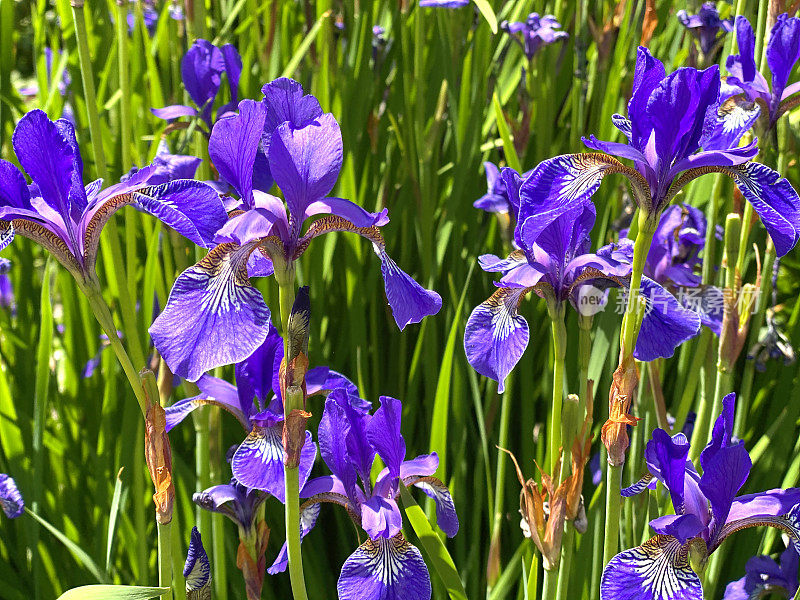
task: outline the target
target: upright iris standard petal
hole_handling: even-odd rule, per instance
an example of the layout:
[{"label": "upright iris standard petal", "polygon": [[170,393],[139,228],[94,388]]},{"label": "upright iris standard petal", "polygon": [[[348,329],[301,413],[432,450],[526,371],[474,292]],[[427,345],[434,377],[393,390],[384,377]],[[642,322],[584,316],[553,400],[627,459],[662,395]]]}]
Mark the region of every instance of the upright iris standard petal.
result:
[{"label": "upright iris standard petal", "polygon": [[388,468],[391,476],[396,478],[400,476],[400,467],[405,458],[406,450],[406,444],[401,432],[402,405],[399,400],[385,396],[380,397],[381,405],[368,422],[366,428],[367,438]]},{"label": "upright iris standard petal", "polygon": [[0,505],[7,518],[16,518],[22,515],[24,511],[24,502],[22,496],[17,487],[16,483],[13,478],[5,474],[0,473]]},{"label": "upright iris standard petal", "polygon": [[354,501],[357,477],[355,468],[351,461],[347,451],[347,435],[349,431],[349,423],[343,408],[333,399],[327,399],[318,432],[320,448],[320,453],[326,465],[341,482],[349,498]]},{"label": "upright iris standard petal", "polygon": [[337,585],[339,600],[362,600],[366,598],[377,600],[430,600],[432,592],[430,578],[425,563],[419,550],[404,539],[401,533],[391,539],[381,538],[366,541],[348,558],[343,566]]},{"label": "upright iris standard petal", "polygon": [[195,104],[201,109],[202,117],[210,126],[212,105],[221,85],[221,74],[225,68],[224,58],[221,51],[209,41],[202,39],[197,39],[181,61],[181,73],[184,86]]},{"label": "upright iris standard petal", "polygon": [[795,17],[790,18],[785,13],[778,16],[770,34],[766,50],[767,63],[772,74],[772,97],[770,109],[772,113],[777,109],[787,85],[789,77],[800,56],[800,19]]},{"label": "upright iris standard petal", "polygon": [[77,220],[73,211],[71,191],[74,181],[73,177],[76,163],[75,149],[64,136],[55,123],[49,120],[42,110],[34,110],[27,113],[19,120],[12,137],[12,143],[20,163],[36,185],[43,200],[61,219],[61,225],[68,234],[73,245],[77,246],[73,223]]},{"label": "upright iris standard petal", "polygon": [[701,325],[700,318],[695,312],[681,305],[675,297],[658,284],[646,277],[642,277],[641,293],[647,305],[634,352],[634,356],[637,360],[646,361],[651,361],[657,358],[670,358],[679,345],[698,334]]},{"label": "upright iris standard petal", "polygon": [[188,550],[187,557],[183,571],[183,576],[186,581],[187,598],[190,600],[194,598],[198,599],[202,598],[201,591],[210,588],[210,583],[212,578],[209,560],[206,552],[203,546],[200,533],[196,527],[192,527],[190,543]]},{"label": "upright iris standard petal", "polygon": [[488,299],[474,309],[465,325],[464,346],[469,364],[479,373],[498,381],[498,391],[503,393],[505,378],[519,360],[528,344],[530,334],[527,321],[517,311],[523,296],[531,290],[527,288],[500,288]]},{"label": "upright iris standard petal", "polygon": [[262,91],[267,109],[267,118],[264,129],[265,137],[261,139],[266,153],[269,147],[269,136],[281,124],[288,122],[292,128],[303,128],[324,114],[319,102],[312,94],[305,95],[301,84],[289,78],[278,78],[262,87]]},{"label": "upright iris standard petal", "polygon": [[246,208],[252,208],[253,168],[260,139],[266,117],[266,109],[263,104],[250,100],[243,100],[239,105],[239,114],[220,119],[214,126],[209,141],[209,155],[223,180],[235,188]]},{"label": "upright iris standard petal", "polygon": [[241,247],[234,244],[223,244],[214,249],[202,260],[182,273],[175,282],[166,307],[149,329],[155,345],[173,372],[191,381],[195,381],[209,369],[245,360],[265,340],[269,329],[270,312],[260,293],[250,285],[245,267],[247,258],[254,247]]},{"label": "upright iris standard petal", "polygon": [[669,491],[676,514],[682,514],[684,510],[684,486],[686,467],[686,460],[688,456],[690,445],[685,435],[679,433],[672,437],[662,429],[654,429],[652,439],[648,442],[646,454],[651,471],[656,467],[661,479]]},{"label": "upright iris standard petal", "polygon": [[605,568],[602,575],[600,593],[601,600],[703,600],[703,592],[700,580],[689,564],[688,549],[675,538],[667,535],[656,535],[642,545],[622,552],[614,557]]},{"label": "upright iris standard petal", "polygon": [[328,195],[335,185],[342,164],[343,148],[340,128],[333,115],[326,113],[311,123],[300,129],[294,129],[289,122],[278,126],[271,138],[269,154],[270,169],[276,182],[284,193],[290,214],[296,219],[298,227],[309,204]]}]

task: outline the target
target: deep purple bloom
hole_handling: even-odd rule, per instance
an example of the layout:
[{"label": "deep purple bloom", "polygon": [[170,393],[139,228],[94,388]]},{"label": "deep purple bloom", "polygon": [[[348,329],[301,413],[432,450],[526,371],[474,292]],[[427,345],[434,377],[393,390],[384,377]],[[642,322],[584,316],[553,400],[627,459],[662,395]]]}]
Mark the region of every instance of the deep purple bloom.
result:
[{"label": "deep purple bloom", "polygon": [[5,308],[14,309],[15,301],[13,286],[8,274],[11,268],[11,262],[7,259],[0,257],[0,307]]},{"label": "deep purple bloom", "polygon": [[[204,259],[178,276],[165,309],[149,329],[155,344],[173,371],[192,381],[211,368],[244,360],[266,338],[270,313],[260,293],[250,285],[248,277],[271,275],[274,268],[285,272],[316,236],[335,231],[353,232],[367,238],[380,258],[387,299],[400,329],[440,310],[441,296],[423,288],[390,259],[379,227],[388,223],[387,210],[372,214],[349,200],[328,196],[335,184],[342,164],[343,148],[340,127],[331,113],[323,113],[316,98],[304,94],[299,83],[283,77],[264,86],[264,102],[241,101],[238,114],[222,119],[214,126],[208,151],[222,178],[238,192],[239,201],[229,207],[238,210],[213,238],[219,245]],[[273,177],[286,201],[264,192]],[[308,226],[304,233],[300,230],[307,219],[325,215]]]},{"label": "deep purple bloom", "polygon": [[13,478],[5,474],[0,473],[0,506],[7,517],[12,519],[21,516],[24,511],[24,502],[21,494],[19,491]]},{"label": "deep purple bloom", "polygon": [[[301,491],[301,497],[310,499],[301,506],[301,536],[307,535],[315,525],[322,501],[340,504],[369,537],[344,563],[337,587],[339,600],[366,600],[392,598],[406,598],[410,600],[430,600],[431,584],[427,568],[419,550],[405,540],[402,533],[402,516],[396,502],[400,484],[418,487],[435,501],[438,526],[451,538],[458,530],[458,519],[450,493],[441,481],[432,476],[438,467],[438,458],[435,453],[406,460],[406,445],[400,430],[402,406],[399,400],[381,396],[381,406],[372,416],[368,412],[370,405],[350,395],[344,390],[336,390],[328,396],[319,429],[320,453],[333,474],[310,480]],[[373,484],[369,475],[376,453],[386,466]],[[271,574],[285,570],[287,565],[285,544],[278,558],[269,570]]]},{"label": "deep purple bloom", "polygon": [[748,600],[778,595],[788,599],[794,598],[798,587],[798,552],[791,543],[781,555],[779,564],[767,556],[756,556],[748,560],[745,568],[746,576],[727,585],[723,600]]},{"label": "deep purple bloom", "polygon": [[[504,392],[504,379],[519,360],[528,344],[530,335],[527,321],[517,312],[523,297],[533,291],[547,300],[550,309],[568,301],[578,311],[589,316],[603,308],[605,297],[599,289],[586,284],[594,284],[604,288],[610,285],[623,286],[631,272],[632,242],[625,239],[619,246],[609,245],[592,254],[590,233],[595,221],[595,209],[592,203],[573,207],[559,216],[539,233],[534,242],[527,235],[527,231],[518,223],[515,236],[520,249],[512,252],[505,260],[493,255],[481,255],[479,262],[485,271],[502,273],[502,277],[496,284],[499,289],[488,299],[473,310],[465,327],[464,348],[470,365],[478,372],[498,382],[498,392]],[[681,306],[676,299],[657,282],[644,276],[641,293],[648,305],[634,354],[637,359],[645,361],[672,356],[676,347],[698,333],[700,318],[693,312]]]},{"label": "deep purple bloom", "polygon": [[[206,374],[196,381],[201,392],[198,396],[178,401],[166,409],[166,430],[170,431],[199,406],[214,405],[232,414],[244,428],[247,437],[239,446],[232,458],[231,465],[234,477],[247,488],[260,489],[284,501],[284,453],[282,434],[284,418],[279,379],[280,365],[284,356],[284,341],[271,324],[266,340],[248,357],[235,365],[236,386]],[[344,388],[355,394],[356,388],[347,378],[325,367],[315,367],[306,372],[306,390],[309,395],[325,390]],[[301,454],[300,481],[301,485],[307,480],[316,456],[316,449],[310,432],[306,432],[306,440]]]},{"label": "deep purple bloom", "polygon": [[[628,118],[616,114],[611,120],[626,137],[629,143],[603,142],[592,136],[583,139],[585,146],[607,154],[575,154],[559,156],[543,161],[522,184],[520,192],[522,200],[517,233],[533,242],[545,227],[565,211],[588,202],[607,173],[621,173],[629,179],[635,201],[653,228],[660,214],[686,184],[708,172],[720,172],[733,178],[737,186],[759,215],[774,243],[779,257],[788,252],[800,238],[800,199],[788,181],[767,166],[749,161],[757,154],[757,139],[743,148],[735,145],[749,124],[728,121],[729,113],[719,116],[720,98],[720,80],[717,66],[701,71],[691,68],[682,68],[667,76],[663,64],[651,55],[647,49],[639,47],[633,93],[628,105]],[[732,133],[728,136],[717,136],[717,121],[726,123],[723,128]],[[633,161],[635,168],[628,167],[610,155]]]},{"label": "deep purple bloom", "polygon": [[35,110],[26,114],[18,123],[12,137],[12,143],[20,163],[33,182],[29,186],[22,172],[10,162],[0,161],[0,251],[11,242],[15,232],[32,239],[44,247],[81,281],[93,281],[96,277],[94,269],[101,229],[119,207],[131,204],[152,214],[198,245],[209,246],[214,234],[227,217],[218,195],[212,188],[200,182],[181,180],[155,185],[150,181],[156,169],[151,167],[142,169],[124,182],[102,189],[102,179],[83,186],[83,165],[73,126],[66,120],[50,121],[42,110]]},{"label": "deep purple bloom", "polygon": [[516,223],[519,210],[519,196],[518,192],[522,179],[528,176],[530,172],[525,173],[521,176],[513,169],[505,167],[501,170],[491,162],[485,161],[484,166],[487,182],[487,193],[473,203],[473,207],[489,212],[504,214],[509,214],[513,219],[512,223]]},{"label": "deep purple bloom", "polygon": [[185,116],[199,116],[205,123],[210,131],[215,121],[212,118],[213,105],[221,86],[223,73],[226,74],[231,100],[217,110],[216,120],[236,109],[238,101],[238,85],[242,69],[242,60],[236,48],[231,43],[219,48],[207,40],[197,39],[181,61],[181,73],[184,86],[195,106],[173,105],[158,109],[154,108],[150,111],[157,117],[169,120]]},{"label": "deep purple bloom", "polygon": [[541,16],[536,12],[529,14],[525,22],[501,22],[501,29],[507,33],[520,44],[527,58],[531,60],[541,47],[569,37],[567,32],[557,30],[562,26],[553,15],[547,15]]},{"label": "deep purple bloom", "polygon": [[212,577],[209,560],[206,552],[203,546],[200,533],[196,527],[192,527],[190,542],[187,557],[183,571],[183,576],[186,582],[187,600],[197,599],[202,598],[202,591],[209,589]]},{"label": "deep purple bloom", "polygon": [[749,101],[756,102],[764,108],[769,117],[770,127],[788,109],[797,105],[797,98],[792,98],[800,89],[800,81],[787,86],[789,77],[800,56],[800,20],[796,17],[789,18],[785,13],[778,16],[777,21],[771,31],[767,45],[766,54],[767,64],[772,75],[771,89],[766,79],[757,69],[755,54],[755,35],[749,22],[745,17],[737,16],[735,26],[740,54],[728,56],[726,66],[729,73],[726,83],[733,88],[729,93],[744,93]]},{"label": "deep purple bloom", "polygon": [[453,8],[460,8],[468,5],[470,0],[419,0],[419,7],[430,7]]},{"label": "deep purple bloom", "polygon": [[[690,445],[686,435],[680,433],[671,437],[663,429],[656,429],[647,445],[645,455],[649,474],[639,482],[621,492],[623,496],[631,496],[654,486],[656,480],[662,483],[670,495],[675,514],[658,517],[649,523],[658,534],[640,546],[620,553],[611,560],[604,570],[601,583],[601,600],[703,600],[702,582],[693,569],[688,558],[691,552],[694,565],[704,565],[707,559],[730,534],[745,528],[765,525],[775,527],[788,534],[796,550],[800,545],[800,488],[778,489],[736,497],[749,475],[752,463],[742,440],[735,440],[732,435],[734,416],[735,394],[728,394],[723,400],[723,409],[714,426],[711,440],[699,456],[703,471],[702,477],[688,458]],[[650,576],[658,571],[659,577]]]},{"label": "deep purple bloom", "polygon": [[733,30],[733,19],[720,19],[718,10],[713,2],[705,2],[697,15],[690,15],[684,10],[678,11],[677,16],[681,23],[698,39],[702,53],[708,55],[713,51],[719,42],[724,39],[724,35]]},{"label": "deep purple bloom", "polygon": [[645,263],[644,274],[674,293],[681,303],[698,314],[703,324],[709,327],[716,335],[720,335],[723,313],[723,294],[717,287],[701,285],[701,275],[697,272],[703,264],[699,254],[705,247],[706,219],[702,211],[686,204],[669,206],[663,213],[654,234],[651,246]]},{"label": "deep purple bloom", "polygon": [[[143,21],[149,36],[152,37],[155,35],[156,29],[158,22],[159,14],[152,1],[144,0],[142,2]],[[128,12],[126,19],[129,33],[133,34],[136,24],[136,13],[132,10]]]}]

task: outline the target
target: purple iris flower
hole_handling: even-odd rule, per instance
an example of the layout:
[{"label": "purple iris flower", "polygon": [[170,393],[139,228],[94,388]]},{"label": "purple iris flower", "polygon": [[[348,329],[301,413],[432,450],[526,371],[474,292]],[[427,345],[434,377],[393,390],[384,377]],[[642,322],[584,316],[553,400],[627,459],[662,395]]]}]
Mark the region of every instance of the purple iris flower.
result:
[{"label": "purple iris flower", "polygon": [[[284,341],[271,324],[266,340],[247,358],[235,365],[236,386],[206,374],[196,381],[201,393],[197,396],[179,401],[165,410],[167,433],[199,406],[214,405],[232,414],[243,427],[247,436],[232,456],[231,465],[235,479],[247,488],[263,490],[284,502],[284,449],[282,439],[284,417],[279,378],[280,366],[284,356]],[[308,370],[305,377],[307,394],[312,395],[322,391],[343,388],[354,394],[357,388],[346,377],[326,367],[316,367]],[[316,450],[311,434],[307,430],[299,468],[301,486],[307,480],[316,457]]]},{"label": "purple iris flower", "polygon": [[187,554],[187,557],[183,571],[183,576],[186,582],[187,600],[201,599],[204,590],[210,590],[210,585],[212,577],[209,560],[206,552],[203,546],[200,533],[196,527],[192,527],[190,542]]},{"label": "purple iris flower", "polygon": [[[595,221],[595,206],[589,203],[576,206],[560,215],[539,233],[534,242],[527,235],[527,230],[517,225],[515,236],[520,249],[513,251],[505,260],[493,255],[482,255],[478,261],[485,271],[502,273],[497,292],[473,310],[465,327],[464,346],[468,361],[477,372],[498,381],[498,392],[504,392],[504,379],[520,359],[529,342],[528,322],[517,312],[523,298],[532,291],[546,299],[549,307],[558,307],[567,301],[578,311],[588,316],[603,308],[604,300],[599,289],[588,284],[622,286],[630,274],[633,246],[627,238],[618,245],[605,246],[592,254],[590,233]],[[643,276],[641,293],[648,305],[634,354],[637,359],[645,361],[672,356],[676,347],[699,332],[700,320],[696,314],[680,305],[676,299],[657,282]],[[525,210],[526,199],[522,198],[521,212]]]},{"label": "purple iris flower", "polygon": [[718,10],[713,2],[707,2],[702,5],[697,15],[689,15],[686,10],[677,11],[677,17],[684,26],[698,39],[702,53],[707,55],[711,53],[724,38],[725,34],[733,30],[733,19],[720,19]]},{"label": "purple iris flower", "polygon": [[[159,144],[156,155],[150,165],[152,172],[148,179],[149,184],[158,184],[180,179],[193,179],[202,159],[189,155],[171,154],[166,140],[162,139]],[[120,181],[126,181],[135,175],[140,169],[133,167]],[[208,182],[213,186],[213,182]]]},{"label": "purple iris flower", "polygon": [[[405,461],[406,445],[401,430],[401,401],[388,397],[380,397],[381,405],[372,416],[368,413],[369,404],[349,396],[345,390],[334,390],[328,397],[319,429],[320,453],[333,474],[308,481],[299,495],[310,499],[301,506],[301,536],[307,535],[315,525],[322,502],[336,503],[344,507],[353,520],[370,536],[344,563],[337,585],[339,600],[375,600],[387,598],[406,598],[410,600],[430,600],[431,586],[429,573],[419,550],[405,540],[401,532],[402,516],[396,501],[401,485],[417,487],[435,501],[438,526],[451,538],[458,532],[459,523],[451,496],[444,483],[432,476],[438,466],[438,456],[434,453]],[[376,453],[386,466],[373,484],[369,475]],[[286,570],[286,545],[268,572],[272,574]]]},{"label": "purple iris flower", "polygon": [[794,598],[798,587],[798,552],[792,544],[781,554],[779,564],[767,556],[757,556],[749,559],[745,568],[746,576],[727,585],[723,600],[747,600],[778,596],[789,599]]},{"label": "purple iris flower", "polygon": [[513,169],[505,167],[501,170],[491,162],[485,161],[484,166],[487,182],[487,193],[473,203],[474,207],[485,211],[511,215],[515,224],[519,210],[519,198],[518,191],[521,181],[529,175],[530,171],[525,173],[521,176]]},{"label": "purple iris flower", "polygon": [[216,114],[216,121],[227,113],[235,110],[238,102],[238,86],[242,68],[242,60],[236,48],[231,43],[219,48],[207,40],[197,39],[181,61],[181,73],[184,86],[195,106],[173,105],[158,109],[154,108],[150,111],[157,117],[169,120],[185,116],[199,116],[205,123],[210,131],[215,121],[212,118],[213,105],[221,86],[222,73],[226,74],[231,98],[230,102],[220,107]]},{"label": "purple iris flower", "polygon": [[193,502],[205,510],[225,515],[238,526],[241,536],[252,535],[256,528],[257,510],[270,494],[260,490],[248,488],[232,477],[229,484],[216,485],[201,492],[195,493],[192,498]]},{"label": "purple iris flower", "polygon": [[[208,151],[222,178],[238,192],[239,200],[229,206],[237,209],[213,239],[220,245],[178,277],[163,312],[149,328],[155,345],[174,372],[192,381],[216,366],[238,362],[251,354],[266,338],[270,313],[260,293],[250,285],[248,277],[271,275],[276,264],[281,273],[290,268],[316,236],[335,231],[353,232],[367,238],[380,258],[387,299],[400,329],[440,310],[441,296],[423,288],[390,259],[379,227],[388,223],[387,210],[372,214],[349,200],[328,196],[336,182],[342,164],[343,148],[340,127],[331,113],[323,113],[316,98],[304,94],[301,85],[283,77],[264,86],[264,102],[242,100],[238,114],[221,119],[213,128]],[[265,192],[272,177],[283,193],[286,202]],[[323,215],[301,232],[305,220]]]},{"label": "purple iris flower", "polygon": [[419,7],[429,7],[452,8],[460,8],[468,5],[470,0],[419,0]]},{"label": "purple iris flower", "polygon": [[614,557],[604,570],[601,582],[601,600],[703,600],[702,582],[692,567],[703,569],[708,558],[730,534],[745,528],[764,525],[776,527],[789,535],[795,548],[800,547],[800,488],[776,489],[736,497],[749,475],[752,464],[743,441],[732,438],[735,395],[729,394],[723,398],[723,409],[714,426],[711,440],[700,455],[702,477],[688,458],[690,444],[683,432],[670,437],[663,429],[656,429],[647,445],[645,455],[649,473],[639,482],[621,492],[626,497],[654,487],[659,480],[669,492],[675,513],[656,518],[649,523],[658,534],[640,546],[622,552]]},{"label": "purple iris flower", "polygon": [[557,31],[561,26],[558,20],[552,15],[541,16],[536,12],[529,14],[525,22],[510,22],[504,21],[501,25],[501,29],[507,33],[520,44],[527,58],[531,60],[541,47],[569,37],[567,32]]},{"label": "purple iris flower", "polygon": [[101,229],[119,207],[131,204],[152,214],[198,245],[208,246],[217,230],[225,221],[227,216],[218,195],[211,187],[196,181],[181,180],[153,185],[150,179],[156,169],[152,167],[144,168],[124,182],[102,189],[103,180],[97,180],[83,187],[83,165],[73,126],[67,120],[50,121],[42,110],[33,110],[24,115],[15,128],[12,141],[19,162],[33,182],[29,185],[21,171],[9,161],[0,161],[0,250],[6,247],[17,233],[34,240],[50,252],[80,281],[95,281],[96,275],[94,269]]},{"label": "purple iris flower", "polygon": [[15,297],[12,283],[8,275],[11,268],[11,262],[7,259],[0,257],[0,307],[5,308],[9,308],[13,311],[15,304]]},{"label": "purple iris flower", "polygon": [[[159,14],[152,2],[153,1],[143,0],[142,4],[143,18],[144,24],[149,36],[154,36],[158,22]],[[133,11],[129,11],[126,19],[129,33],[133,33],[136,23],[136,16]]]},{"label": "purple iris flower", "polygon": [[740,54],[728,56],[726,63],[726,68],[730,74],[725,82],[730,88],[727,94],[744,93],[748,101],[758,103],[769,116],[769,123],[771,127],[783,113],[798,104],[799,98],[794,96],[800,89],[800,81],[787,86],[789,77],[800,56],[800,20],[796,17],[789,18],[785,13],[778,16],[777,21],[771,31],[767,45],[766,54],[767,64],[772,75],[771,89],[766,79],[757,69],[755,57],[755,36],[749,21],[741,16],[736,17],[735,26]]},{"label": "purple iris flower", "polygon": [[7,517],[12,519],[21,516],[24,511],[24,502],[21,494],[19,491],[13,478],[5,474],[0,473],[0,506]]},{"label": "purple iris flower", "polygon": [[[592,136],[582,139],[586,147],[606,153],[562,155],[543,161],[523,183],[520,192],[522,199],[517,233],[534,242],[541,231],[565,211],[588,202],[607,173],[621,173],[629,179],[635,202],[654,227],[660,214],[684,186],[694,179],[710,172],[720,172],[732,177],[743,195],[753,206],[772,239],[779,257],[786,254],[800,238],[800,199],[790,183],[770,168],[750,161],[757,153],[757,139],[743,148],[734,145],[750,125],[734,120],[730,111],[720,115],[720,79],[717,65],[702,71],[691,68],[682,68],[667,76],[663,64],[651,55],[646,48],[639,47],[634,79],[633,93],[628,105],[628,118],[615,114],[612,121],[628,140],[627,144],[601,141]],[[717,123],[724,123],[723,129],[733,133],[728,136],[717,136]],[[635,169],[624,165],[609,154],[633,161]]]}]

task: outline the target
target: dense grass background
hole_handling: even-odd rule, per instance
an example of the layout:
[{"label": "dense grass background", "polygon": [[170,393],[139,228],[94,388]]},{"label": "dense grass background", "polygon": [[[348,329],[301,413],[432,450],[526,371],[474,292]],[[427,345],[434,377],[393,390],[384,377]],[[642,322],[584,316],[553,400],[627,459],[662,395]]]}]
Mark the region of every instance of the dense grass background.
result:
[{"label": "dense grass background", "polygon": [[[341,122],[346,158],[335,194],[372,209],[387,206],[392,222],[384,229],[389,250],[400,266],[444,297],[441,313],[399,333],[383,295],[378,261],[365,241],[352,235],[327,236],[302,256],[299,281],[312,287],[312,364],[326,364],[353,378],[365,399],[389,394],[404,400],[404,431],[410,454],[438,450],[462,522],[459,535],[447,543],[470,598],[523,598],[533,547],[518,529],[518,483],[497,443],[515,451],[528,476],[542,460],[552,374],[549,324],[543,303],[534,297],[521,308],[530,323],[532,342],[503,395],[467,365],[462,348],[463,325],[470,310],[492,292],[492,277],[475,267],[478,254],[508,250],[496,219],[471,207],[486,189],[481,161],[509,164],[497,124],[496,98],[511,124],[530,111],[530,135],[515,129],[520,162],[525,171],[551,155],[579,150],[581,134],[616,140],[609,116],[624,109],[631,84],[636,46],[644,42],[671,70],[693,61],[695,43],[674,16],[683,3],[603,0],[490,1],[499,20],[522,20],[531,11],[556,14],[571,38],[542,50],[529,65],[519,47],[500,31],[496,35],[473,5],[459,10],[420,9],[414,1],[337,2],[234,0],[195,1],[191,20],[170,19],[168,3],[158,2],[160,17],[153,37],[144,29],[141,4],[129,4],[136,23],[129,40],[131,96],[120,92],[113,1],[89,0],[85,7],[104,146],[113,180],[126,172],[119,121],[122,103],[130,105],[134,126],[127,149],[136,165],[153,158],[166,126],[148,110],[187,99],[180,80],[179,61],[195,37],[236,45],[244,61],[239,97],[261,99],[260,86],[281,74],[295,77]],[[102,353],[101,369],[89,378],[81,377],[82,367],[100,349],[100,331],[70,277],[38,247],[21,237],[3,254],[12,260],[16,308],[0,309],[0,470],[15,477],[28,504],[51,528],[32,519],[0,520],[0,599],[54,598],[73,586],[103,581],[145,585],[156,583],[155,524],[141,448],[143,429],[137,406],[111,351]],[[95,174],[69,0],[0,0],[0,156],[15,161],[9,142],[15,121],[27,110],[40,106],[56,119],[67,101],[74,111],[88,182]],[[173,540],[177,590],[191,526],[198,522],[214,566],[216,598],[244,597],[236,562],[236,527],[219,515],[198,517],[190,494],[230,478],[224,450],[243,438],[236,420],[206,407],[171,435],[177,487]],[[741,357],[735,381],[749,401],[746,439],[756,464],[744,492],[797,484],[799,473],[800,372],[774,362],[761,374]],[[146,349],[155,296],[162,307],[175,276],[197,253],[149,218],[127,208],[115,218],[125,253],[128,281],[120,281],[106,254],[99,265],[108,300],[117,305],[125,285],[138,304],[139,342]],[[320,525],[302,546],[311,598],[332,598],[341,564],[357,544],[357,533],[341,511],[325,505]],[[699,337],[658,366],[669,411],[684,414],[713,383],[714,353],[698,353]],[[596,549],[603,532],[602,489],[585,483],[590,531],[579,537],[569,598],[597,598],[599,579]],[[619,317],[609,310],[596,319],[590,375],[596,382],[595,428],[608,416],[605,395],[617,357]],[[781,260],[779,316],[791,340],[800,340],[797,251]],[[597,194],[596,244],[609,242],[626,193],[622,179],[611,178]],[[744,562],[760,548],[761,532],[742,532],[728,554],[716,592],[743,574]],[[626,545],[634,545],[647,535],[647,500],[624,502]],[[783,120],[785,175],[799,187],[796,126]],[[568,313],[567,391],[577,392],[577,316]],[[647,419],[637,428],[624,482],[640,477],[642,444],[654,423]],[[167,135],[172,150],[206,156],[201,135],[178,130]],[[282,507],[270,499],[266,515],[272,530],[268,564],[282,543]],[[286,574],[265,579],[264,598],[287,598],[290,582]],[[705,210],[712,184],[701,179],[686,194],[693,204]],[[277,287],[272,280],[257,281],[272,308],[277,309]],[[388,43],[373,52],[372,25],[384,25]],[[732,187],[725,183],[720,219],[732,206]],[[43,47],[58,49],[48,78]],[[72,80],[65,97],[57,89],[64,71]],[[36,83],[40,93],[23,97],[18,90]],[[763,253],[765,235],[757,224],[753,234]],[[756,23],[758,2],[746,2],[748,14]],[[323,408],[317,398],[310,405],[317,421]],[[208,453],[196,444],[209,431]],[[205,162],[199,176],[209,178],[212,168]],[[173,401],[191,393],[178,386]],[[755,278],[752,259],[745,280]],[[734,9],[719,1],[724,16]],[[519,85],[523,67],[529,84]]]}]

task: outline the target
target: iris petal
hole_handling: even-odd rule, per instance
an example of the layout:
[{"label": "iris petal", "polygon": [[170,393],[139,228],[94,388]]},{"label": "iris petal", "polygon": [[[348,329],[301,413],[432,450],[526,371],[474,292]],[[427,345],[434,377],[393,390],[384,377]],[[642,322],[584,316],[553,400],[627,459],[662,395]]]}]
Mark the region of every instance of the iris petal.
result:
[{"label": "iris petal", "polygon": [[700,327],[700,318],[696,313],[682,306],[675,297],[661,286],[646,277],[642,277],[641,296],[646,299],[647,307],[637,341],[634,356],[637,360],[650,361],[660,357],[667,358],[672,356],[679,345],[698,334]]},{"label": "iris petal", "polygon": [[337,585],[339,600],[361,600],[365,598],[372,600],[430,600],[432,592],[429,573],[419,550],[404,539],[401,533],[390,539],[381,538],[364,542],[344,563]]},{"label": "iris petal", "polygon": [[468,361],[477,372],[498,382],[498,391],[503,393],[505,378],[518,362],[528,344],[530,334],[527,321],[518,314],[518,308],[523,296],[529,292],[531,288],[500,288],[489,298],[473,310],[466,324],[464,339],[464,346]]},{"label": "iris petal", "polygon": [[201,537],[197,527],[193,527],[191,533],[191,537],[183,573],[186,583],[187,592],[200,590],[208,586],[211,580],[211,571],[208,556],[202,544]]},{"label": "iris petal", "polygon": [[602,575],[600,594],[601,600],[703,600],[702,586],[699,578],[689,565],[687,549],[675,537],[664,535],[656,535],[642,545],[625,551],[616,555],[605,568]]},{"label": "iris petal", "polygon": [[[265,491],[276,497],[280,502],[285,502],[284,462],[285,456],[282,439],[282,423],[271,427],[255,426],[244,441],[240,444],[231,461],[231,467],[235,478],[244,486]],[[299,469],[299,483],[301,488],[306,483],[316,456],[316,449],[310,432],[306,431],[305,441],[301,453]]]},{"label": "iris petal", "polygon": [[[313,502],[306,505],[300,509],[300,538],[301,542],[308,533],[314,528],[321,509],[321,504],[317,502]],[[288,566],[288,549],[285,541],[273,564],[266,570],[271,576],[285,571]]]},{"label": "iris petal", "polygon": [[22,515],[24,511],[24,502],[21,494],[19,491],[13,478],[5,474],[0,473],[0,505],[7,518],[16,518]]},{"label": "iris petal", "polygon": [[185,271],[177,278],[164,311],[156,318],[149,330],[155,345],[173,372],[191,381],[195,381],[205,372],[218,366],[235,363],[245,359],[265,340],[269,329],[270,312],[260,293],[250,285],[245,267],[247,259],[254,246],[241,247],[234,244],[224,244],[217,247],[198,263]]},{"label": "iris petal", "polygon": [[415,477],[404,480],[404,485],[413,485],[421,490],[429,497],[435,501],[436,507],[437,524],[442,531],[449,537],[454,537],[457,533],[459,529],[459,523],[454,503],[449,490],[443,482],[434,477]]}]

